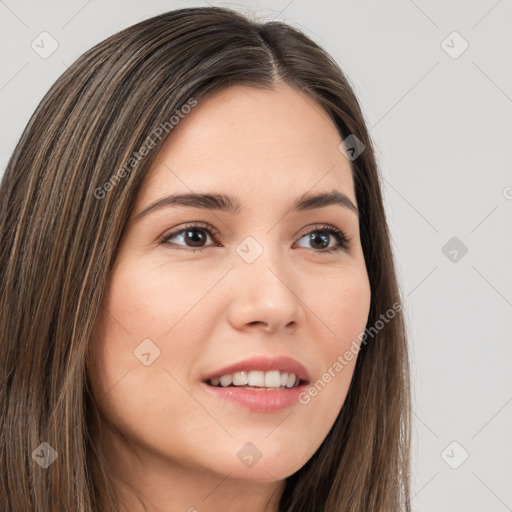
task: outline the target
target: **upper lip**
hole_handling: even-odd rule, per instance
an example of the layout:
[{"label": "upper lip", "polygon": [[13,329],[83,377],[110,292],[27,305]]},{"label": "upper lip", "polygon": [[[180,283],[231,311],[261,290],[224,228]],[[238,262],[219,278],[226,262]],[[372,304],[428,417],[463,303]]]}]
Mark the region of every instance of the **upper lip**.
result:
[{"label": "upper lip", "polygon": [[304,365],[292,358],[283,355],[270,357],[266,356],[258,356],[234,363],[208,374],[204,379],[205,382],[210,379],[219,378],[225,375],[232,374],[238,372],[255,370],[267,372],[267,371],[278,370],[282,372],[293,373],[304,383],[309,381],[309,375]]}]

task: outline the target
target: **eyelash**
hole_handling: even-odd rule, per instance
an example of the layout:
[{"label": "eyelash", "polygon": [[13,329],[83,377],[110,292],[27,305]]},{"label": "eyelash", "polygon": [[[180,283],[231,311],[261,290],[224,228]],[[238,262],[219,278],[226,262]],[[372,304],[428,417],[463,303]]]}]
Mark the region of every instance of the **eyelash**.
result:
[{"label": "eyelash", "polygon": [[[350,244],[350,239],[339,229],[329,225],[319,225],[303,235],[300,238],[312,233],[325,232],[334,236],[337,240],[339,245],[326,249],[322,250],[310,249],[313,251],[320,254],[338,252],[342,250],[346,250]],[[218,236],[219,232],[207,224],[201,223],[192,223],[171,233],[166,235],[160,239],[159,243],[162,245],[176,245],[169,242],[170,239],[177,235],[181,234],[186,231],[195,229],[205,231],[213,239]],[[184,250],[190,252],[204,251],[205,247],[199,248],[185,248],[182,246],[178,246],[180,250]]]}]

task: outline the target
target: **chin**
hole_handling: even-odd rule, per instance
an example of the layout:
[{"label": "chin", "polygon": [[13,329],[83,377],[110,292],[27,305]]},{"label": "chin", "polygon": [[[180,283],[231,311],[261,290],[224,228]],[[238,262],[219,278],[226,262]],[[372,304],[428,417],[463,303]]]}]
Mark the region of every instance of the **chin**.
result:
[{"label": "chin", "polygon": [[257,440],[235,443],[234,456],[225,454],[225,460],[229,462],[223,472],[225,474],[231,473],[230,477],[263,482],[270,482],[282,480],[297,472],[309,459],[312,454],[304,454],[297,448],[302,445],[298,437],[291,442],[289,438],[285,443],[278,438],[272,440],[264,438],[270,434],[266,430]]},{"label": "chin", "polygon": [[245,480],[249,480],[253,482],[270,483],[283,480],[292,475],[302,467],[303,463],[298,461],[278,461],[274,456],[265,460],[261,459],[251,467],[246,467],[242,464],[238,462],[230,467],[226,472],[221,473],[226,474],[231,473],[230,478]]}]

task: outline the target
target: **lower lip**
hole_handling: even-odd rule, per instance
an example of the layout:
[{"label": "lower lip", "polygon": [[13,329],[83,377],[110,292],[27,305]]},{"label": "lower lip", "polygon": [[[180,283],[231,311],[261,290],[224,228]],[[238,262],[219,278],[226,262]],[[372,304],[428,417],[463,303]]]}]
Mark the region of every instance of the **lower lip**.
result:
[{"label": "lower lip", "polygon": [[268,390],[264,388],[259,390],[252,390],[235,387],[219,387],[213,386],[203,383],[210,393],[225,400],[232,402],[255,412],[266,413],[278,412],[298,403],[299,395],[306,389],[306,385],[302,384],[297,387],[286,389],[278,389]]}]

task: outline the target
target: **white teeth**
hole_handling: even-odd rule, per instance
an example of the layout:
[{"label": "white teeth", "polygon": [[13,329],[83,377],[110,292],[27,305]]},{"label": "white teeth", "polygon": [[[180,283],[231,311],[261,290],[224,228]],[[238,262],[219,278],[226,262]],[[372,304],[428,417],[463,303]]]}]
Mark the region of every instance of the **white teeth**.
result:
[{"label": "white teeth", "polygon": [[229,374],[221,377],[220,378],[220,382],[221,386],[226,387],[232,384],[233,380],[233,376],[230,374]]},{"label": "white teeth", "polygon": [[248,377],[248,384],[251,386],[264,387],[265,383],[265,379],[264,372],[260,371],[254,371],[254,370],[249,372]]},{"label": "white teeth", "polygon": [[268,371],[270,372],[265,372],[265,387],[280,387],[281,383],[280,372],[278,371]]},{"label": "white teeth", "polygon": [[243,387],[244,386],[267,388],[290,388],[298,386],[301,380],[292,373],[282,372],[275,370],[266,372],[254,370],[249,371],[242,371],[231,374],[224,375],[219,378],[213,378],[209,381],[211,385],[226,387],[231,385]]},{"label": "white teeth", "polygon": [[247,385],[248,383],[248,376],[246,372],[242,371],[243,372],[237,372],[233,374],[233,385],[240,386]]}]

